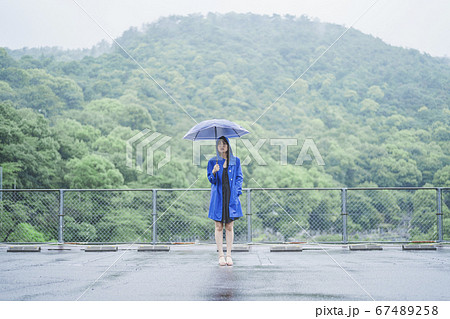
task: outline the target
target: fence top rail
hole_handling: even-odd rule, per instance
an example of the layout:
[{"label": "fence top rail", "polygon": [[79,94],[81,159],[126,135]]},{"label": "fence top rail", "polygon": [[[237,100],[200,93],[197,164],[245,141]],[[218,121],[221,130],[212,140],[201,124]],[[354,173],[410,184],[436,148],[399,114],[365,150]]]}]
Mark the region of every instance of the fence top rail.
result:
[{"label": "fence top rail", "polygon": [[[0,189],[0,192],[58,192],[62,191],[67,192],[85,192],[94,191],[92,192],[101,191],[209,191],[210,188],[148,188],[142,188],[140,189]],[[338,191],[347,190],[439,190],[437,189],[446,190],[450,190],[450,187],[358,187],[350,188],[343,187],[339,188],[243,188],[243,191],[262,190],[303,190],[307,191],[312,190],[316,190],[320,191],[325,190],[340,190]]]},{"label": "fence top rail", "polygon": [[173,188],[167,189],[159,188],[156,188],[152,189],[0,189],[0,191],[5,192],[30,192],[34,191],[39,192],[50,192],[48,191],[57,192],[63,191],[66,192],[87,192],[112,191],[150,191],[150,192],[155,190],[157,191],[161,190],[168,191],[206,191],[211,189],[209,188]]},{"label": "fence top rail", "polygon": [[449,187],[356,187],[354,188],[346,188],[349,190],[430,190],[445,189]]},{"label": "fence top rail", "polygon": [[61,189],[0,189],[0,192],[57,192],[61,191]]},{"label": "fence top rail", "polygon": [[450,189],[450,187],[359,187],[349,188],[343,187],[341,188],[249,188],[247,189],[254,190],[341,190],[394,190],[425,190]]}]

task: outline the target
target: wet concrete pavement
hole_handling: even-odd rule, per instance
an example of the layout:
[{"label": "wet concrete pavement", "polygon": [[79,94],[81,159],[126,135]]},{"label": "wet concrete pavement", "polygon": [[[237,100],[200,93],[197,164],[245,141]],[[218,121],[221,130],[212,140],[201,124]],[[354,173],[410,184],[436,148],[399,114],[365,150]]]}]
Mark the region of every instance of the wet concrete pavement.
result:
[{"label": "wet concrete pavement", "polygon": [[170,245],[170,252],[138,252],[135,245],[129,250],[124,250],[127,246],[119,246],[118,252],[84,252],[82,246],[70,246],[71,250],[59,251],[48,250],[48,246],[43,246],[40,253],[16,253],[6,252],[7,245],[0,246],[0,300],[195,300],[373,300],[450,300],[450,247],[440,248],[436,251],[402,251],[400,246],[388,246],[382,251],[350,251],[344,246],[325,246],[326,252],[314,246],[305,246],[303,252],[270,252],[270,245],[252,245],[250,251],[233,253],[234,266],[219,267],[215,245]]}]

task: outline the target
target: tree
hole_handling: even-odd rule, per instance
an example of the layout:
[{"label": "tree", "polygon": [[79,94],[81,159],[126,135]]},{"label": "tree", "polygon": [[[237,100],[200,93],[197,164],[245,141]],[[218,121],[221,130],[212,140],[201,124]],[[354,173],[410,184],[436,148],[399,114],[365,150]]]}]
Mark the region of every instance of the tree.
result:
[{"label": "tree", "polygon": [[111,188],[123,186],[123,178],[121,174],[110,161],[98,155],[93,154],[91,155],[87,155],[80,159],[75,158],[70,160],[67,165],[68,172],[64,180],[69,184],[71,188]]},{"label": "tree", "polygon": [[362,112],[367,111],[372,113],[376,112],[379,108],[379,104],[373,100],[369,98],[365,98],[361,103],[361,110]]},{"label": "tree", "polygon": [[0,48],[0,69],[3,69],[14,66],[16,64],[15,60],[10,57],[7,52],[4,48]]},{"label": "tree", "polygon": [[82,90],[76,83],[76,82],[70,79],[63,78],[59,78],[57,81],[57,85],[53,87],[53,90],[58,97],[65,102],[68,108],[77,108],[81,107],[81,105],[84,99]]},{"label": "tree", "polygon": [[433,184],[438,187],[450,187],[450,165],[446,165],[446,166],[438,170],[434,175]]},{"label": "tree", "polygon": [[369,97],[370,98],[374,100],[380,100],[384,97],[384,93],[380,87],[376,85],[373,85],[368,89],[367,94]]},{"label": "tree", "polygon": [[[52,135],[48,121],[41,115],[37,114],[30,109],[25,109],[15,110],[9,103],[0,103],[0,116],[2,120],[0,127],[0,135],[2,142],[0,145],[0,165],[6,162],[6,170],[10,173],[17,177],[15,184],[18,188],[30,188],[43,187],[50,188],[57,185],[59,181],[58,168],[60,162],[59,145]],[[13,187],[11,175],[4,179],[11,184],[5,186]]]},{"label": "tree", "polygon": [[402,159],[398,160],[391,158],[381,158],[371,160],[371,172],[375,183],[380,186],[394,186],[411,187],[418,186],[422,178],[422,174],[417,168],[415,161]]},{"label": "tree", "polygon": [[12,89],[8,83],[3,81],[0,81],[0,101],[5,100],[12,100],[17,96],[16,92]]}]

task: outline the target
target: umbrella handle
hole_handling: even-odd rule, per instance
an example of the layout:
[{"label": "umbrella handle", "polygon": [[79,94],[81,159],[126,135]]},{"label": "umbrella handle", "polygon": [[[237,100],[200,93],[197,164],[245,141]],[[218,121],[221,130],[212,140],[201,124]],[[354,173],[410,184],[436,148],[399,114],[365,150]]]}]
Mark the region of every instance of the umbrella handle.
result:
[{"label": "umbrella handle", "polygon": [[214,127],[215,131],[215,137],[214,141],[216,142],[216,164],[218,164],[218,159],[217,144],[217,128],[216,126]]}]

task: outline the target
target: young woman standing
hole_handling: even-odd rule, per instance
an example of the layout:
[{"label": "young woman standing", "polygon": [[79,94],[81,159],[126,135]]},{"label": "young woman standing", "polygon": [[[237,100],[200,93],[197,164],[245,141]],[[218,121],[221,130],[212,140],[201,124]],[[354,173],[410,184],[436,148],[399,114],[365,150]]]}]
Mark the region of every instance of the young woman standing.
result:
[{"label": "young woman standing", "polygon": [[[207,172],[208,179],[211,184],[211,197],[208,217],[215,221],[215,238],[217,247],[219,254],[219,265],[223,266],[227,265],[232,266],[233,262],[231,256],[234,235],[233,226],[234,221],[243,215],[239,197],[242,193],[242,187],[243,177],[239,158],[233,155],[228,138],[221,136],[217,141],[216,146],[219,156],[211,158],[208,163]],[[223,251],[223,224],[225,224],[226,236],[226,260]]]}]

